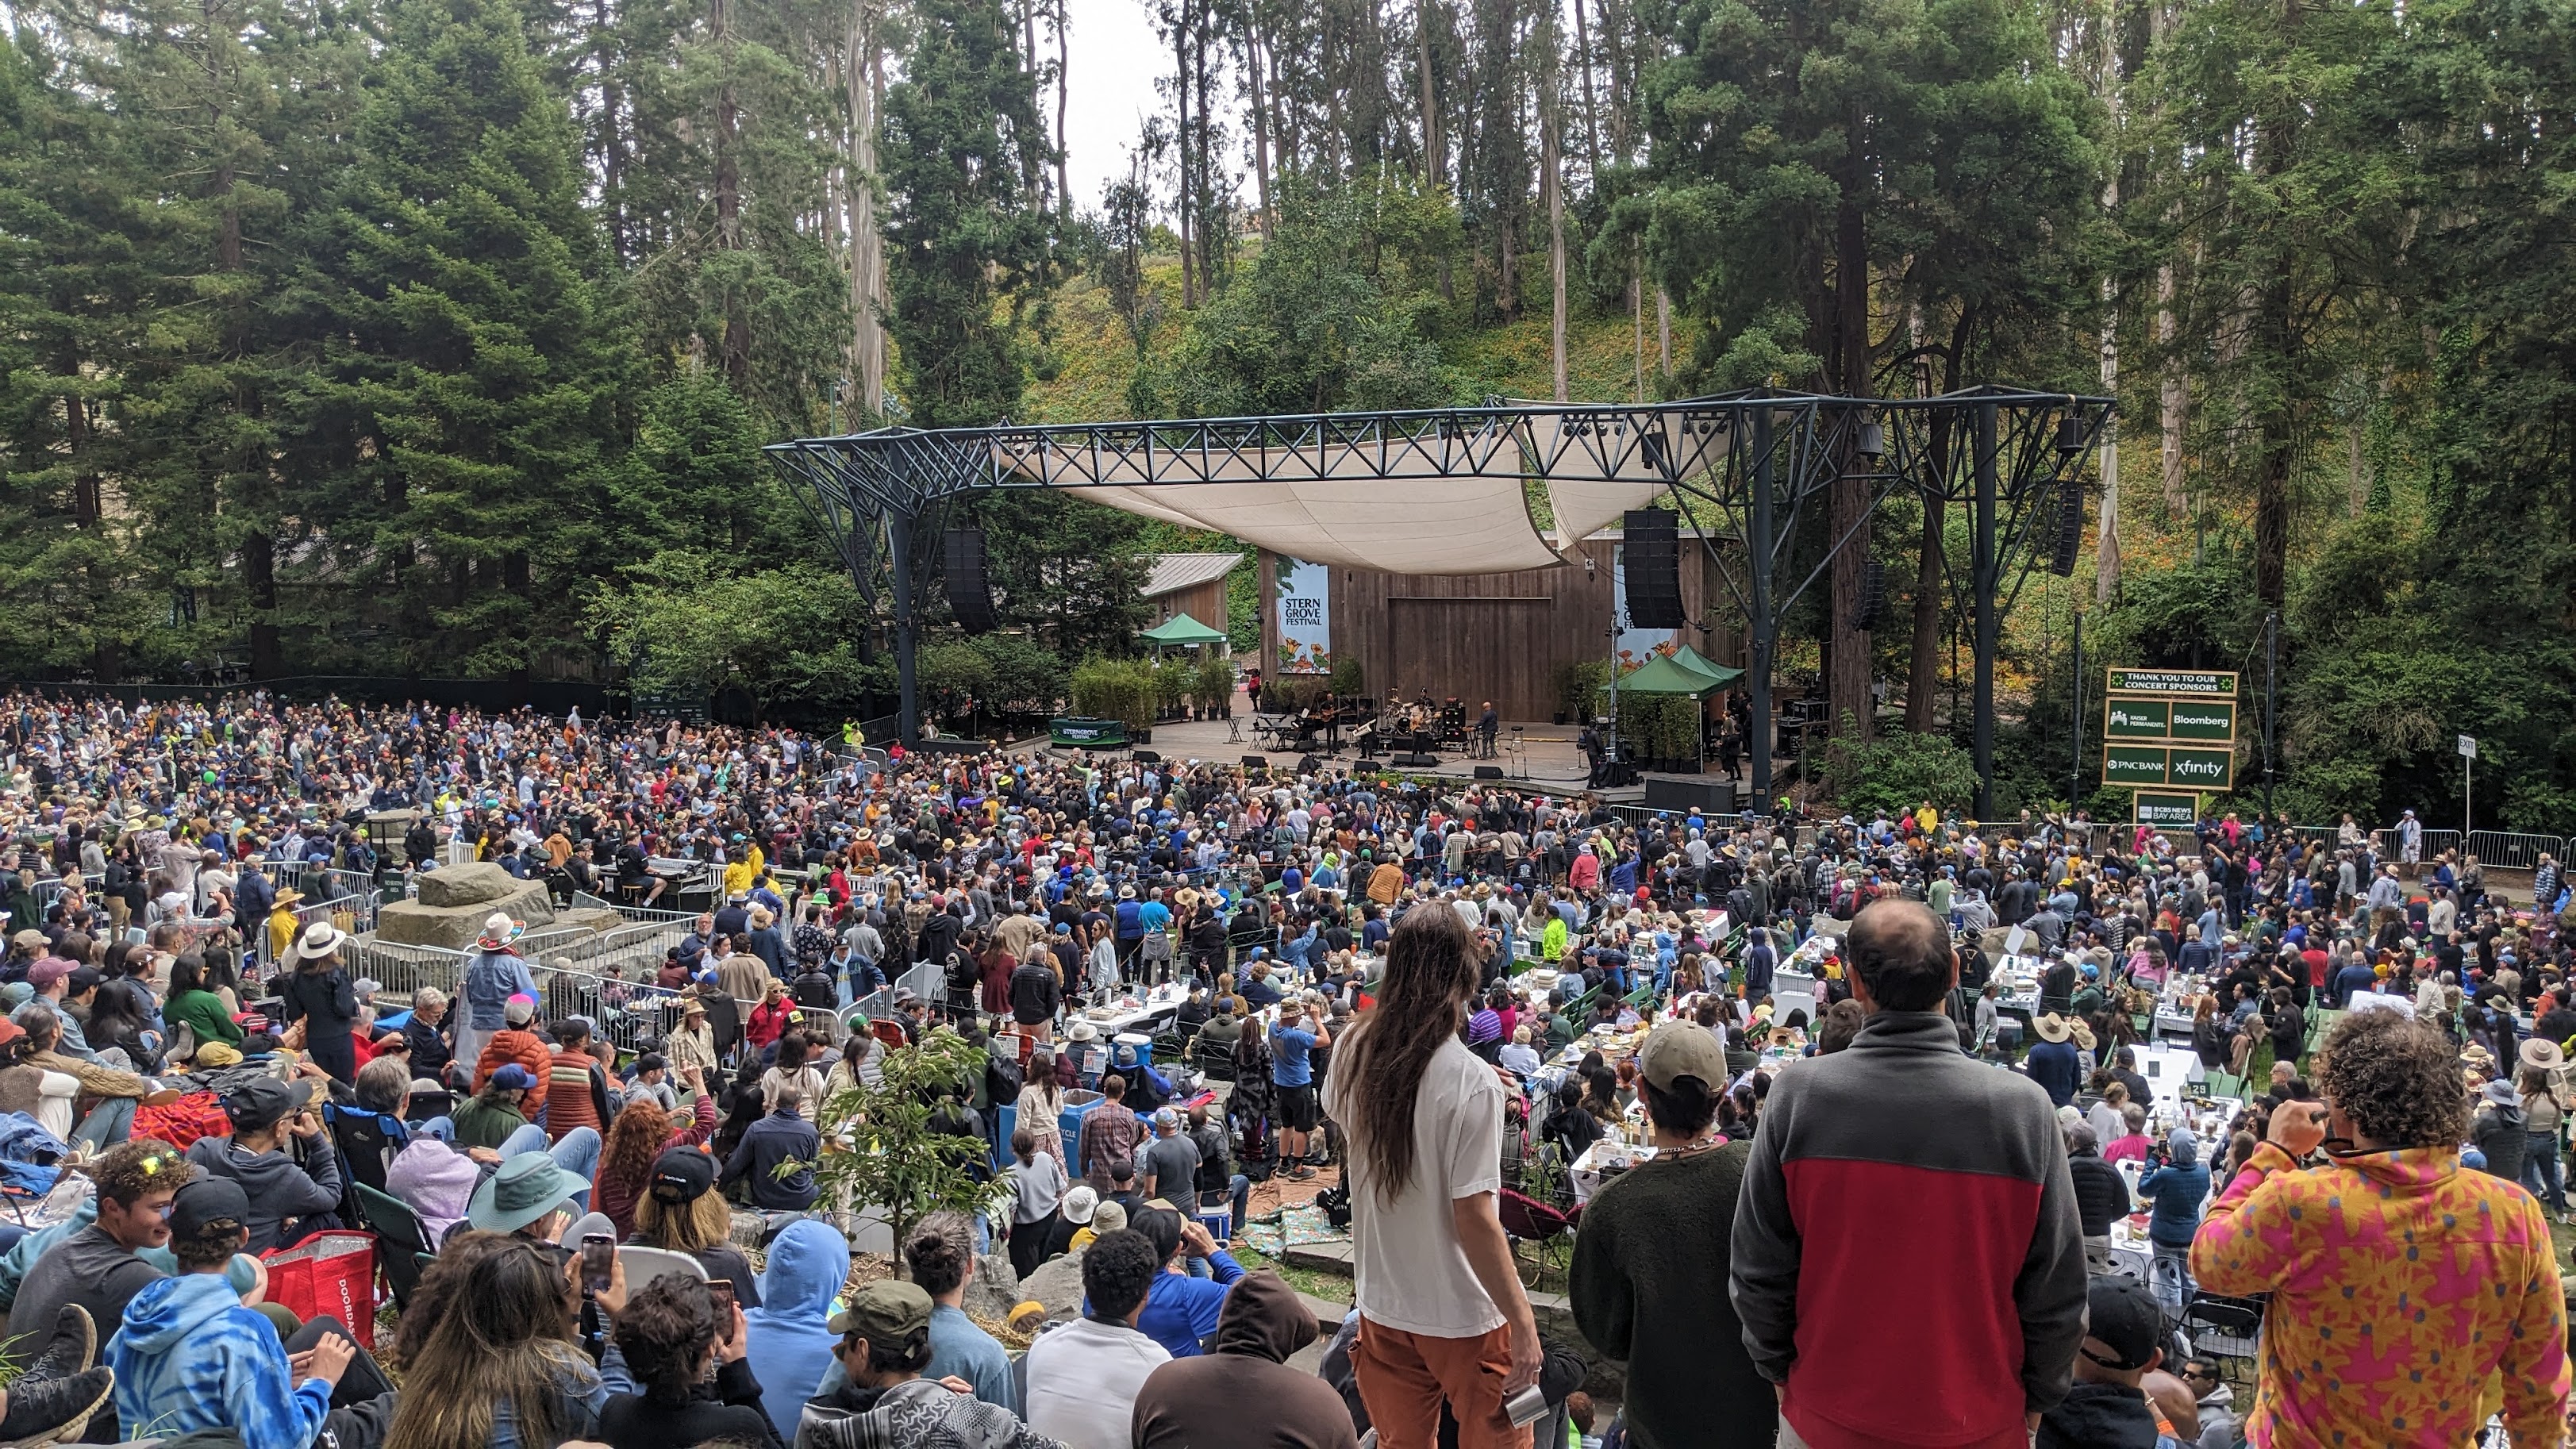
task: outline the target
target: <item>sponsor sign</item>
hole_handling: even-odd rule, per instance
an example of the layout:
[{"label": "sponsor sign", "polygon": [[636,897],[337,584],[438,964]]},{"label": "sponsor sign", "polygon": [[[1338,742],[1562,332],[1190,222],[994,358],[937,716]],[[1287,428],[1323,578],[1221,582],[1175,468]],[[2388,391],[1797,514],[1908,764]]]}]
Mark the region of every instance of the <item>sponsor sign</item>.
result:
[{"label": "sponsor sign", "polygon": [[2114,744],[2105,748],[2104,781],[2105,787],[2186,787],[2196,792],[2223,793],[2233,788],[2233,749],[2182,746]]},{"label": "sponsor sign", "polygon": [[2168,794],[2141,790],[2134,794],[2134,823],[2159,827],[2190,827],[2196,823],[2198,816],[2198,796],[2193,793]]},{"label": "sponsor sign", "polygon": [[2160,741],[2170,738],[2171,700],[2113,697],[2106,702],[2104,734],[2105,740],[2149,740]]},{"label": "sponsor sign", "polygon": [[2108,691],[2115,693],[2133,693],[2233,698],[2237,692],[2238,674],[2231,671],[2152,670],[2114,667],[2108,670]]}]

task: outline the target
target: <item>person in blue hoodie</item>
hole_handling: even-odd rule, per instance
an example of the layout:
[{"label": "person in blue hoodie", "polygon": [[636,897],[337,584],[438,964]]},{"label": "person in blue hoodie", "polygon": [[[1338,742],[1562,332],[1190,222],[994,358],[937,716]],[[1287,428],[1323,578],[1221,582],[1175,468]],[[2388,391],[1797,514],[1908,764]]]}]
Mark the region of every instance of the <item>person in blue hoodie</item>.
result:
[{"label": "person in blue hoodie", "polygon": [[2152,1249],[2152,1278],[2159,1300],[2177,1311],[2195,1290],[2188,1267],[2190,1249],[2200,1223],[2212,1181],[2209,1169],[2198,1161],[2198,1142],[2187,1129],[2177,1127],[2170,1133],[2164,1151],[2156,1156],[2138,1182],[2137,1195],[2152,1204],[2149,1236]]},{"label": "person in blue hoodie", "polygon": [[247,1240],[250,1204],[237,1181],[209,1177],[182,1187],[171,1205],[171,1249],[182,1272],[150,1284],[134,1296],[104,1357],[114,1372],[118,1421],[127,1434],[172,1438],[202,1430],[230,1429],[248,1449],[308,1449],[327,1426],[342,1449],[371,1449],[382,1443],[396,1397],[379,1369],[327,1318],[316,1318],[293,1337],[293,1357],[267,1315],[245,1305],[225,1270]]},{"label": "person in blue hoodie", "polygon": [[747,1361],[763,1388],[763,1405],[774,1425],[796,1424],[805,1400],[818,1391],[833,1363],[837,1337],[827,1329],[834,1302],[849,1274],[852,1258],[842,1233],[815,1219],[792,1222],[770,1245],[761,1284],[761,1307],[744,1310],[749,1347]]}]

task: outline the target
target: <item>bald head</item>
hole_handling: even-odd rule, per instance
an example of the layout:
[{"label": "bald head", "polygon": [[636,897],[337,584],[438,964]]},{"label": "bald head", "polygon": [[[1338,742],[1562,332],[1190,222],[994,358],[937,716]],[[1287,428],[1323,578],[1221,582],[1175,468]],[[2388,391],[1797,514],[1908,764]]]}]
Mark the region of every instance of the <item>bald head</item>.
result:
[{"label": "bald head", "polygon": [[1853,974],[1877,1009],[1887,1011],[1935,1011],[1957,977],[1957,962],[1945,924],[1922,903],[1884,898],[1863,908],[1846,934],[1844,944]]}]

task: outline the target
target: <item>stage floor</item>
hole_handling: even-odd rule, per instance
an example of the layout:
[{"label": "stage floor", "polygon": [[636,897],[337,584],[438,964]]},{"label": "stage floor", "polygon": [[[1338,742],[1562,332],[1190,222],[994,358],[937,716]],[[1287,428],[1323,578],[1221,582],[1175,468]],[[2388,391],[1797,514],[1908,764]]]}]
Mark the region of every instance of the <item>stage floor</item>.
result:
[{"label": "stage floor", "polygon": [[[1579,793],[1587,776],[1586,762],[1577,745],[1578,727],[1506,720],[1501,727],[1497,759],[1478,760],[1459,750],[1442,751],[1436,769],[1397,768],[1387,753],[1362,762],[1347,736],[1339,753],[1323,757],[1336,769],[1372,767],[1409,775],[1470,779],[1477,764],[1501,767],[1509,784],[1556,794]],[[1142,746],[1168,759],[1236,762],[1258,755],[1275,768],[1294,769],[1302,757],[1299,751],[1263,751],[1255,741],[1252,713],[1238,691],[1233,719],[1159,724],[1153,728],[1151,741]]]}]

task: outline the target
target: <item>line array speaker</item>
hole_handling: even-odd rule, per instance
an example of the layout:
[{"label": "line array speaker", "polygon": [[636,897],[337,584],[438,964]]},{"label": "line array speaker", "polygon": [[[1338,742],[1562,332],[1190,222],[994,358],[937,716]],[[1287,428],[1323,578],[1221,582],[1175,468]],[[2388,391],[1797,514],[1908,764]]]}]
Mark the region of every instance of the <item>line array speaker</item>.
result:
[{"label": "line array speaker", "polygon": [[1860,593],[1852,620],[1852,629],[1857,632],[1873,631],[1883,623],[1886,610],[1886,569],[1883,560],[1873,558],[1866,561],[1863,571]]},{"label": "line array speaker", "polygon": [[960,626],[969,633],[986,633],[997,627],[985,564],[985,533],[979,529],[948,529],[943,536],[943,576],[946,596],[952,612]]},{"label": "line array speaker", "polygon": [[1679,580],[1677,515],[1668,509],[1629,510],[1623,517],[1622,565],[1629,625],[1643,629],[1682,628],[1685,623]]},{"label": "line array speaker", "polygon": [[2056,576],[2067,577],[2074,573],[2080,548],[2084,519],[2084,486],[2080,477],[2070,475],[2061,483],[2056,518],[2057,526],[2050,572]]}]

